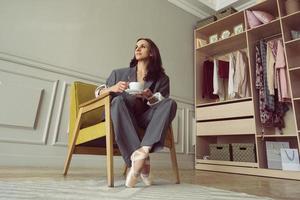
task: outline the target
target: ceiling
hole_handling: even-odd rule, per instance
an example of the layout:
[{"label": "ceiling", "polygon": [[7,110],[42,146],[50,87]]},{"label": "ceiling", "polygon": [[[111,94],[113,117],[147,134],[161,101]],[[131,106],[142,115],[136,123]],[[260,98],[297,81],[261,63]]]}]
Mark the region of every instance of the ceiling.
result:
[{"label": "ceiling", "polygon": [[234,7],[237,10],[242,10],[247,8],[255,4],[257,0],[168,0],[169,2],[186,11],[200,18],[205,18],[212,15],[217,11],[222,9],[223,8],[230,6]]}]

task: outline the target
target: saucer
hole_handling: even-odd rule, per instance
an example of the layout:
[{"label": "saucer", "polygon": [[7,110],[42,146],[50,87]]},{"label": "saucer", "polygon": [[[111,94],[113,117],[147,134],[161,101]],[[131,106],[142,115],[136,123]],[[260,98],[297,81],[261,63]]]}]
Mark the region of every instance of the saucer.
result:
[{"label": "saucer", "polygon": [[139,94],[140,94],[144,91],[142,90],[138,90],[130,89],[126,89],[125,92],[127,92],[127,93],[132,95]]}]

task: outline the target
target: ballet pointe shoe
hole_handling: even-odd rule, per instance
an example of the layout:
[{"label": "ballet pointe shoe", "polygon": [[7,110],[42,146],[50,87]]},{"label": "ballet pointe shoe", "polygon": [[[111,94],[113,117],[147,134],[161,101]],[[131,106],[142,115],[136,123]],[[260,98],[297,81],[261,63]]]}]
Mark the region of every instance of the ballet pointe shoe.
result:
[{"label": "ballet pointe shoe", "polygon": [[127,175],[125,185],[127,187],[134,187],[136,184],[138,180],[139,175],[140,177],[140,172],[144,164],[145,160],[148,156],[148,155],[144,150],[140,149],[138,149],[132,153],[131,158],[132,165]]},{"label": "ballet pointe shoe", "polygon": [[145,185],[148,186],[152,185],[152,181],[150,175],[150,159],[148,156],[146,160],[145,160],[143,168],[141,173],[140,176]]}]

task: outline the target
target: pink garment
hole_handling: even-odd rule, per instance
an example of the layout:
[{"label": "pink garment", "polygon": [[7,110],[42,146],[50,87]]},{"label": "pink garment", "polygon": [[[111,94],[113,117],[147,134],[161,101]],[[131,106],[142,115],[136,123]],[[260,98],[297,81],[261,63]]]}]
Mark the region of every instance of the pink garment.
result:
[{"label": "pink garment", "polygon": [[278,86],[278,98],[280,102],[283,102],[290,101],[290,96],[287,78],[286,65],[285,60],[284,51],[282,43],[282,40],[278,40],[277,47],[277,51],[275,67],[276,73],[276,78]]},{"label": "pink garment", "polygon": [[251,12],[253,11],[247,10],[246,11],[247,21],[250,28],[253,28],[261,24],[262,24],[262,22],[258,20],[256,16]]}]

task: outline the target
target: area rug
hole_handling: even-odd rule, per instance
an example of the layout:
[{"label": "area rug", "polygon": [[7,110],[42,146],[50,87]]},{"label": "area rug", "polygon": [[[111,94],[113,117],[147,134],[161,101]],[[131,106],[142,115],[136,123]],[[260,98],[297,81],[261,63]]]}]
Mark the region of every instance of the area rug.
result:
[{"label": "area rug", "polygon": [[45,200],[119,200],[123,199],[130,200],[180,200],[184,199],[189,200],[235,200],[239,199],[246,200],[255,200],[259,199],[264,200],[269,200],[272,198],[261,197],[240,193],[196,185],[183,183],[181,184],[174,184],[165,180],[159,180],[155,182],[153,186],[148,187],[144,187],[142,183],[138,183],[136,188],[125,188],[124,184],[124,180],[115,180],[115,188],[108,188],[105,180],[77,180],[42,178],[28,178],[28,180],[14,178],[0,182],[0,200],[11,200],[28,199]]}]

